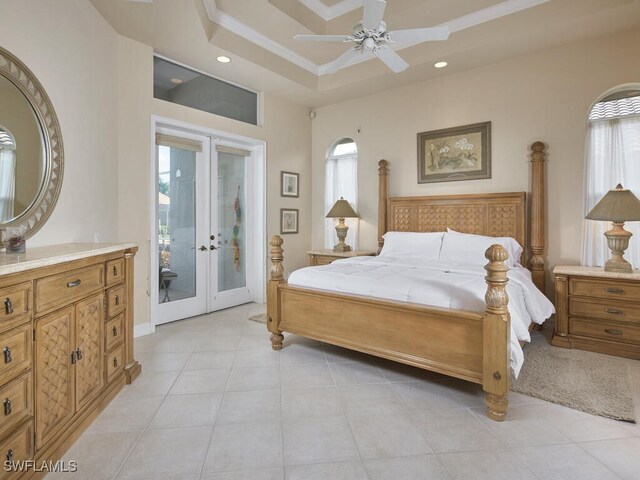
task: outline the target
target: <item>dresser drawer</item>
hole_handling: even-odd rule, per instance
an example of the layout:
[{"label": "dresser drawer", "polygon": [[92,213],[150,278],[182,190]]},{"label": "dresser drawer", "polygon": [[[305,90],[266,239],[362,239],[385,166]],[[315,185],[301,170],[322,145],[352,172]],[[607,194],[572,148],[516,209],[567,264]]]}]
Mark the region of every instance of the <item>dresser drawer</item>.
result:
[{"label": "dresser drawer", "polygon": [[104,287],[105,278],[104,271],[104,264],[98,264],[86,267],[43,278],[36,280],[35,295],[36,293],[36,311],[39,312],[47,311],[60,306],[66,305],[97,291]]},{"label": "dresser drawer", "polygon": [[636,283],[627,283],[616,281],[615,282],[603,280],[591,280],[575,278],[571,278],[569,282],[569,294],[590,297],[597,297],[609,299],[614,299],[631,300],[636,301],[640,306],[640,284]]},{"label": "dresser drawer", "polygon": [[609,300],[590,300],[574,298],[570,298],[569,313],[572,316],[588,317],[592,318],[609,320],[621,322],[636,322],[640,323],[640,305],[622,302],[618,302]]},{"label": "dresser drawer", "polygon": [[6,330],[21,324],[28,320],[28,316],[31,309],[31,281],[6,287],[0,289],[0,330]]},{"label": "dresser drawer", "polygon": [[5,383],[13,379],[20,373],[29,369],[31,365],[32,353],[32,331],[31,324],[29,323],[0,335],[0,385]]},{"label": "dresser drawer", "polygon": [[32,413],[32,378],[30,372],[7,384],[0,389],[0,438],[4,436],[7,431],[31,417]]},{"label": "dresser drawer", "polygon": [[108,352],[115,346],[122,342],[123,338],[124,314],[119,314],[119,315],[107,321],[105,331],[105,351]]},{"label": "dresser drawer", "polygon": [[123,353],[123,348],[124,347],[120,346],[106,356],[106,364],[107,382],[112,381],[117,375],[117,374],[123,370],[123,364],[124,360]]},{"label": "dresser drawer", "polygon": [[119,313],[123,312],[126,306],[126,289],[124,285],[115,287],[108,290],[107,295],[107,313],[109,318],[119,314]]},{"label": "dresser drawer", "polygon": [[0,461],[2,464],[2,468],[0,468],[0,479],[11,478],[15,478],[19,472],[15,470],[5,468],[5,462],[18,462],[32,459],[34,454],[33,435],[33,423],[29,422],[0,444]]},{"label": "dresser drawer", "polygon": [[583,319],[571,318],[570,334],[573,334],[607,340],[640,344],[640,325],[626,324],[621,324],[613,322],[599,321],[592,321]]},{"label": "dresser drawer", "polygon": [[115,285],[122,282],[124,279],[124,259],[117,259],[106,262],[106,285],[109,286]]}]

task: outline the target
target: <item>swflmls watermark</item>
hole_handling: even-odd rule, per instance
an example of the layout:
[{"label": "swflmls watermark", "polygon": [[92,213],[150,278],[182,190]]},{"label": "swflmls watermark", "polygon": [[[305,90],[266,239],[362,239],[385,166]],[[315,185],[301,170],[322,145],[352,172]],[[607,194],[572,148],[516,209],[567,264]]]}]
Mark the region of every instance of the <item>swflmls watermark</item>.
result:
[{"label": "swflmls watermark", "polygon": [[37,462],[33,460],[27,460],[21,461],[15,460],[17,461],[5,461],[3,465],[6,472],[15,472],[22,473],[27,471],[36,472],[48,472],[73,473],[78,470],[77,462],[72,460],[70,461],[45,461]]}]

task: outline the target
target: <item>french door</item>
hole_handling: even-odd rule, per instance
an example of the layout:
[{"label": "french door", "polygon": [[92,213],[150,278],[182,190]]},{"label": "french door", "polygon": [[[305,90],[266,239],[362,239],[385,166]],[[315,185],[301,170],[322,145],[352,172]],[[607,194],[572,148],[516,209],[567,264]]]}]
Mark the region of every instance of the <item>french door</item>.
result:
[{"label": "french door", "polygon": [[157,278],[158,317],[155,323],[161,324],[249,302],[252,298],[249,287],[254,259],[251,254],[251,243],[254,239],[248,193],[252,192],[251,177],[248,173],[252,153],[226,142],[203,135],[158,127],[156,133],[156,166],[157,190],[156,213],[157,226],[156,230],[158,263]]}]

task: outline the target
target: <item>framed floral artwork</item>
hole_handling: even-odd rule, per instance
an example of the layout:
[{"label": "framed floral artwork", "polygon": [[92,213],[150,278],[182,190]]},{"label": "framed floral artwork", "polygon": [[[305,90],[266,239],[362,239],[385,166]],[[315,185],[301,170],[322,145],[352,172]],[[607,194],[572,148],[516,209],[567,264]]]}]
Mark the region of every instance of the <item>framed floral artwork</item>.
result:
[{"label": "framed floral artwork", "polygon": [[418,143],[418,183],[425,183],[442,182],[491,178],[491,121],[428,132],[422,132],[417,135]]},{"label": "framed floral artwork", "polygon": [[299,209],[281,209],[281,223],[280,234],[298,234],[298,219]]},{"label": "framed floral artwork", "polygon": [[281,197],[299,197],[299,174],[291,172],[281,171]]}]

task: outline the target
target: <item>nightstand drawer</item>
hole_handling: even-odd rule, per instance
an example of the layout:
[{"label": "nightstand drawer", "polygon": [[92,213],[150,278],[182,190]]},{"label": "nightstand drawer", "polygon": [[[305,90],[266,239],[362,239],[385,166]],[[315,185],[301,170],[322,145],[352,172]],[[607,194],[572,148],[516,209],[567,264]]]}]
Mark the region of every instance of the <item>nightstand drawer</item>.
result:
[{"label": "nightstand drawer", "polygon": [[622,282],[604,281],[594,281],[582,279],[574,279],[572,278],[569,283],[569,294],[592,297],[598,297],[610,299],[614,299],[632,300],[640,302],[640,285]]},{"label": "nightstand drawer", "polygon": [[570,329],[572,334],[602,339],[634,343],[640,343],[640,326],[627,324],[621,324],[613,322],[596,321],[592,321],[581,319],[572,318]]},{"label": "nightstand drawer", "polygon": [[629,322],[640,323],[640,306],[623,302],[609,301],[600,301],[596,300],[592,301],[588,301],[584,299],[570,298],[569,313],[572,316],[588,317],[592,318],[609,320],[621,322]]},{"label": "nightstand drawer", "polygon": [[316,266],[327,265],[338,259],[336,257],[324,256],[315,256],[313,265]]}]

